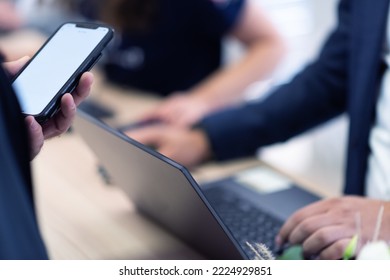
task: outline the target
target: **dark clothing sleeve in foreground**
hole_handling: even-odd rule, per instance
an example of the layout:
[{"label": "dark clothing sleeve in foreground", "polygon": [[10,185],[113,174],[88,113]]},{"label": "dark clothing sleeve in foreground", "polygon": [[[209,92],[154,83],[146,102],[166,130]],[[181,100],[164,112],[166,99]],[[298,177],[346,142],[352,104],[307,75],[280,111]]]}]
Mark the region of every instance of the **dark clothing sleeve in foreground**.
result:
[{"label": "dark clothing sleeve in foreground", "polygon": [[23,118],[15,96],[10,86],[8,79],[0,65],[0,259],[47,259],[47,253],[38,228],[34,206],[30,171],[28,141]]}]

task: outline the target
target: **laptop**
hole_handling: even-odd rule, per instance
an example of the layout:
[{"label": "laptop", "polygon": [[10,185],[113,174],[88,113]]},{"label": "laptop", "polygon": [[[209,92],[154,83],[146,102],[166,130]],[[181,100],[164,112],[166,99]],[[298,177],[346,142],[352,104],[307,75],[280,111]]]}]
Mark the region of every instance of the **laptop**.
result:
[{"label": "laptop", "polygon": [[269,180],[272,187],[262,191],[248,181],[256,172],[225,178],[199,186],[186,168],[152,149],[132,139],[115,129],[79,110],[74,123],[75,132],[80,134],[86,143],[96,155],[104,169],[116,185],[122,188],[137,208],[139,212],[155,222],[189,245],[205,257],[211,259],[252,259],[258,257],[258,253],[253,250],[257,244],[264,244],[275,254],[274,238],[286,218],[294,211],[306,205],[319,199],[319,197],[297,186],[293,185],[288,181],[282,187],[275,185],[275,178]]}]

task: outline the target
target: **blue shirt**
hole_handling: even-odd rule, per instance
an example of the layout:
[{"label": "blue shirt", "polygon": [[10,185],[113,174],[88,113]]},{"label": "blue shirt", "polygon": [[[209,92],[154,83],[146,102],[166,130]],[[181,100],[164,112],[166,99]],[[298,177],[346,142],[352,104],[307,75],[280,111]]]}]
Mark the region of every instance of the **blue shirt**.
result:
[{"label": "blue shirt", "polygon": [[230,32],[240,14],[245,0],[221,0],[217,1],[207,0],[161,0],[157,18],[150,30],[142,34],[130,33],[122,34],[118,40],[118,44],[106,54],[104,68],[109,80],[116,83],[164,95],[177,91],[187,90],[219,68],[221,61],[221,39]]}]

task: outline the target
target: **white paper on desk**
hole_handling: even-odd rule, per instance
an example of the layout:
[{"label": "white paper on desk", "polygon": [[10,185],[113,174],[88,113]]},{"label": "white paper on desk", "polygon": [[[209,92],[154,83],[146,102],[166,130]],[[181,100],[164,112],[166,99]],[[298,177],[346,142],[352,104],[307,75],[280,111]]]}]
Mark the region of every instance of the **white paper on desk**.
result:
[{"label": "white paper on desk", "polygon": [[258,167],[247,170],[238,173],[234,178],[237,182],[245,185],[253,189],[262,193],[270,193],[279,191],[287,189],[291,187],[291,181],[284,176],[268,168],[264,167]]}]

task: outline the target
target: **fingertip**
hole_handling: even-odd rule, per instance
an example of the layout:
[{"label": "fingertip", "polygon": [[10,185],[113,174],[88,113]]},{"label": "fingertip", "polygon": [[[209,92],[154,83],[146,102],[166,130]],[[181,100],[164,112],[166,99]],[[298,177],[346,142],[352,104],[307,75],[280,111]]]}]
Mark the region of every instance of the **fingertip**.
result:
[{"label": "fingertip", "polygon": [[33,116],[27,116],[25,119],[26,125],[29,130],[33,132],[36,132],[41,130],[41,126],[40,125]]},{"label": "fingertip", "polygon": [[3,63],[9,73],[12,75],[14,75],[18,73],[22,68],[30,59],[30,57],[29,56],[25,56],[20,58],[17,60]]},{"label": "fingertip", "polygon": [[292,229],[290,229],[290,220],[287,220],[280,229],[276,237],[275,238],[275,243],[279,245],[279,246],[283,246],[284,244],[285,243],[290,241],[289,238],[290,234]]},{"label": "fingertip", "polygon": [[76,111],[76,105],[73,96],[69,93],[67,93],[62,97],[61,102],[61,110],[62,114],[66,117],[72,116]]},{"label": "fingertip", "polygon": [[24,67],[22,66],[25,65],[31,58],[32,57],[25,55],[27,56],[24,56],[15,61],[16,64],[14,65],[17,65],[18,68]]},{"label": "fingertip", "polygon": [[90,85],[92,85],[92,84],[94,80],[94,76],[92,72],[85,72],[84,74],[83,72],[82,78],[81,76],[82,82],[86,83]]},{"label": "fingertip", "polygon": [[72,99],[73,101],[73,97],[72,94],[68,93],[65,93],[62,97],[62,101],[70,102],[67,100]]},{"label": "fingertip", "polygon": [[30,60],[32,58],[30,56],[26,55],[22,57],[17,61],[24,62],[26,62]]},{"label": "fingertip", "polygon": [[282,247],[283,242],[281,236],[279,235],[278,234],[275,238],[275,245],[278,247]]},{"label": "fingertip", "polygon": [[72,110],[76,108],[76,106],[73,96],[69,93],[65,93],[67,94],[64,94],[61,100],[62,106],[64,106],[64,104],[67,108]]},{"label": "fingertip", "polygon": [[26,118],[25,116],[25,121],[28,126],[30,126],[32,122],[34,119],[35,118],[31,116],[27,116]]},{"label": "fingertip", "polygon": [[93,74],[89,72],[85,72],[82,76],[78,85],[76,89],[73,94],[75,105],[78,106],[83,100],[87,98],[90,93],[93,81]]}]

